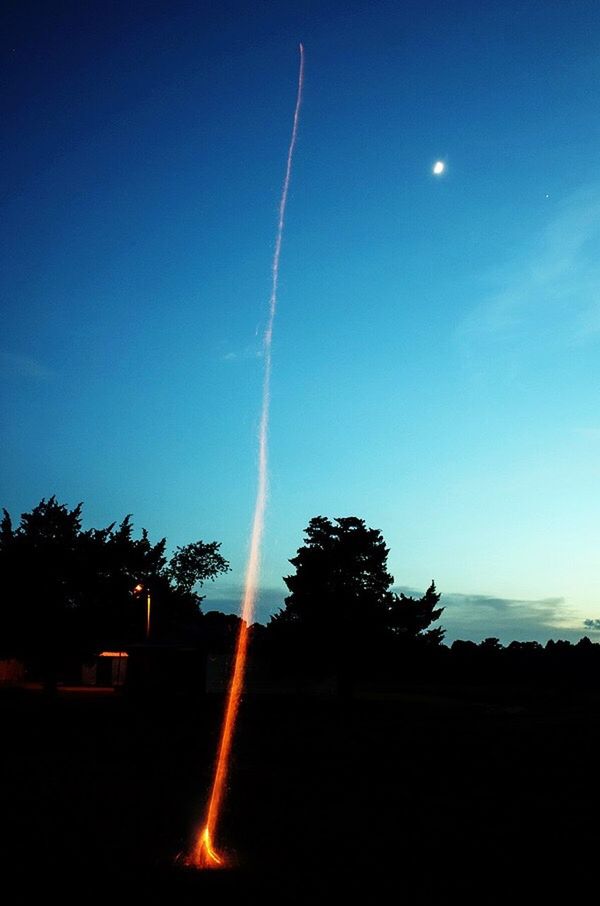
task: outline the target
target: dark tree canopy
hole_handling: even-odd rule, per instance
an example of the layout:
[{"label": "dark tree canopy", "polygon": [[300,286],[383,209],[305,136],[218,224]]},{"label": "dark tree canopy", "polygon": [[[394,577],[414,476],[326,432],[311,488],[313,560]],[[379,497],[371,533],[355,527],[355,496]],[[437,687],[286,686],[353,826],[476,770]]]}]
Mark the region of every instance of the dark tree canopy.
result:
[{"label": "dark tree canopy", "polygon": [[393,596],[389,614],[389,627],[398,640],[410,642],[417,638],[437,645],[442,641],[445,631],[441,626],[428,630],[428,626],[440,617],[444,608],[436,608],[441,596],[436,590],[433,579],[424,596],[418,599],[402,594]]},{"label": "dark tree canopy", "polygon": [[366,527],[364,520],[353,517],[339,518],[332,521],[321,516],[311,519],[305,533],[305,543],[290,562],[297,572],[283,578],[291,594],[285,600],[285,608],[276,619],[334,636],[344,631],[342,627],[360,622],[365,630],[385,625],[387,611],[391,598],[388,590],[394,578],[387,572],[388,549],[380,532]]},{"label": "dark tree canopy", "polygon": [[[388,572],[387,561],[389,550],[380,531],[366,526],[365,521],[356,517],[338,518],[332,521],[324,516],[312,518],[306,530],[304,544],[290,561],[296,573],[283,578],[291,594],[285,600],[285,608],[272,618],[268,628],[273,641],[282,644],[294,644],[304,657],[318,664],[334,663],[339,670],[346,671],[349,663],[376,656],[376,652],[402,641],[415,640],[442,612],[435,607],[440,599],[433,584],[421,600],[395,595],[391,590],[393,576]],[[440,641],[443,630],[435,630],[428,636],[431,642]]]},{"label": "dark tree canopy", "polygon": [[209,579],[213,581],[217,574],[229,570],[229,564],[219,552],[220,543],[216,542],[207,543],[199,541],[177,548],[169,563],[167,574],[177,587],[186,592],[191,593],[195,585]]},{"label": "dark tree canopy", "polygon": [[71,510],[52,496],[21,516],[20,524],[15,528],[6,509],[0,527],[0,654],[15,654],[31,658],[48,657],[51,651],[59,658],[67,652],[87,653],[102,645],[135,643],[143,640],[145,628],[145,603],[131,593],[138,583],[152,595],[152,637],[158,639],[171,637],[196,624],[200,617],[201,596],[194,589],[230,567],[219,551],[219,543],[199,541],[178,549],[169,563],[166,557],[166,538],[152,544],[144,528],[139,538],[133,538],[133,526],[129,514],[116,528],[114,523],[102,529],[82,530],[81,503]]}]

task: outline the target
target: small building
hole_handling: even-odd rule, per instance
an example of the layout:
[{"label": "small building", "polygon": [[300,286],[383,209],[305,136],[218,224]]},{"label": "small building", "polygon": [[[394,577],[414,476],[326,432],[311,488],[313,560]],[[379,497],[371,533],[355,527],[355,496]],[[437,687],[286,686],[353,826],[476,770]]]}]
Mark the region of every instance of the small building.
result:
[{"label": "small building", "polygon": [[109,688],[125,688],[129,693],[156,696],[188,695],[195,696],[204,694],[206,687],[206,653],[203,647],[191,647],[175,644],[142,643],[128,646],[128,650],[104,650],[81,668],[82,685]]},{"label": "small building", "polygon": [[88,686],[113,687],[122,687],[125,683],[127,674],[128,652],[124,651],[102,651],[95,657],[93,661],[82,666],[82,684]]}]

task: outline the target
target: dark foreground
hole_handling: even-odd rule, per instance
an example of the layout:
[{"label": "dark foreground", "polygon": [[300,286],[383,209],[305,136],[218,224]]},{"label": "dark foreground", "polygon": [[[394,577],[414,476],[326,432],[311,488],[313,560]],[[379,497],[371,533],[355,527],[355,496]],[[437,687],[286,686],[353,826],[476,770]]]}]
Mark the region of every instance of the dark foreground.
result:
[{"label": "dark foreground", "polygon": [[343,893],[366,894],[365,902],[447,903],[453,894],[475,903],[495,902],[508,894],[512,902],[536,902],[560,886],[572,891],[597,870],[599,807],[600,697],[576,692],[420,687],[387,694],[371,692],[343,707],[329,697],[251,696],[243,704],[221,838],[233,851],[236,869],[199,873],[174,866],[176,854],[185,849],[205,803],[222,704],[214,698],[198,705],[181,700],[134,702],[120,695],[63,693],[49,703],[41,693],[5,690],[0,697],[2,725],[1,817],[7,839],[2,849],[4,890],[15,881],[21,902],[39,902],[52,898],[89,903],[97,896],[110,903],[230,903],[336,902]]}]

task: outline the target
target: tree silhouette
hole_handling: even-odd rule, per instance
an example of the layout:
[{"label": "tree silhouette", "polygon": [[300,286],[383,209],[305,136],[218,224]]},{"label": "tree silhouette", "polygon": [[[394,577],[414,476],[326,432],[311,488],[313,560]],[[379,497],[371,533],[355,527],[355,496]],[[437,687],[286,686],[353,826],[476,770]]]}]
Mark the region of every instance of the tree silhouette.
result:
[{"label": "tree silhouette", "polygon": [[166,538],[152,545],[144,528],[140,538],[134,538],[131,516],[127,515],[116,529],[114,523],[105,528],[82,530],[82,503],[71,510],[53,497],[42,500],[31,512],[23,514],[16,530],[6,509],[0,525],[0,635],[1,653],[24,657],[52,682],[57,666],[70,656],[80,656],[91,653],[100,646],[138,642],[145,637],[145,603],[132,597],[132,590],[139,583],[152,592],[153,638],[168,638],[193,630],[201,618],[200,604],[202,599],[195,589],[205,581],[229,569],[229,565],[219,552],[219,543],[199,541],[178,549],[169,563],[166,557]]},{"label": "tree silhouette", "polygon": [[[434,609],[439,599],[433,584],[423,598],[418,601],[391,593],[393,578],[387,568],[388,548],[380,531],[366,526],[364,520],[354,517],[338,518],[332,521],[319,515],[311,520],[305,531],[304,544],[290,561],[296,573],[283,578],[291,594],[285,600],[285,607],[272,618],[267,628],[273,644],[317,669],[334,668],[342,685],[362,666],[366,665],[397,644],[400,638],[414,640],[442,611]],[[441,639],[441,630],[431,634],[431,642]]]},{"label": "tree silhouette", "polygon": [[34,657],[49,686],[53,686],[56,661],[61,659],[69,648],[75,629],[72,617],[78,604],[79,592],[86,582],[86,560],[82,557],[78,542],[81,532],[81,504],[71,510],[52,499],[44,500],[29,513],[23,514],[18,528],[14,531],[10,516],[5,509],[0,536],[0,580],[2,591],[0,625],[3,650],[8,653],[22,655],[27,652]]},{"label": "tree silhouette", "polygon": [[424,596],[418,599],[401,594],[395,596],[390,606],[389,623],[391,630],[400,641],[411,643],[418,639],[431,644],[440,644],[446,631],[440,627],[428,630],[431,623],[439,619],[444,608],[436,608],[441,596],[436,590],[433,579]]},{"label": "tree silhouette", "polygon": [[176,549],[167,569],[167,575],[181,591],[192,593],[194,586],[209,579],[213,581],[216,575],[229,569],[229,564],[219,552],[220,543],[216,542],[207,543],[198,541]]}]

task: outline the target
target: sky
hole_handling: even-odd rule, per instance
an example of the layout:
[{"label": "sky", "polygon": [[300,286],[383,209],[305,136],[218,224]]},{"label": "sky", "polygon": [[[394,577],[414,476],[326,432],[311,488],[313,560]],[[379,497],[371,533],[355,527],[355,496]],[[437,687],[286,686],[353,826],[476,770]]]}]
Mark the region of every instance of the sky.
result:
[{"label": "sky", "polygon": [[[71,506],[83,500],[85,526],[104,526],[132,512],[134,524],[174,547],[196,540],[219,540],[232,571],[206,587],[205,609],[238,610],[254,500],[265,325],[279,200],[295,100],[299,41],[306,47],[304,98],[287,211],[273,347],[269,494],[258,619],[283,606],[285,576],[311,517],[356,515],[384,533],[396,587],[422,594],[433,577],[442,597],[447,638],[600,638],[600,594],[598,575],[600,455],[600,6],[595,2],[258,2],[17,2],[4,4],[0,34],[0,100],[4,139],[0,155],[1,444],[0,504],[17,517],[51,494]],[[439,177],[431,171],[437,159],[447,166]]]}]

